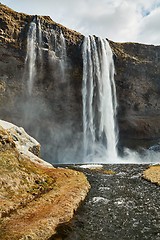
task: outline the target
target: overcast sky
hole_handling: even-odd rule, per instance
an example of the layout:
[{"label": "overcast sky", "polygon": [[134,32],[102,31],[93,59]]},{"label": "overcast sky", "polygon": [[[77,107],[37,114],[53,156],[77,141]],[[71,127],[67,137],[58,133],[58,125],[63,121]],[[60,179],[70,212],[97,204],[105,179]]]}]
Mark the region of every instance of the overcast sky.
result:
[{"label": "overcast sky", "polygon": [[24,12],[30,14],[45,15],[49,15],[53,20],[81,33],[85,35],[90,35],[94,34],[98,36],[105,37],[114,41],[121,42],[131,41],[134,42],[140,42],[150,44],[160,45],[160,0],[77,0],[8,0],[1,0],[1,4],[2,3],[8,6],[17,11]]}]

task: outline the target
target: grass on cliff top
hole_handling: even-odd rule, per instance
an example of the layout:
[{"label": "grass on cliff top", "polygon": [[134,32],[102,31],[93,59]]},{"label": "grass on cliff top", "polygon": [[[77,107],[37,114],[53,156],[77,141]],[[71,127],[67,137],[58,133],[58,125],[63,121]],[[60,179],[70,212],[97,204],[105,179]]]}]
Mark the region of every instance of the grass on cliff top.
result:
[{"label": "grass on cliff top", "polygon": [[[0,3],[0,18],[1,22],[0,41],[7,43],[13,43],[14,47],[18,47],[20,42],[20,36],[22,36],[22,32],[26,34],[28,28],[26,26],[28,25],[29,27],[29,25],[32,20],[34,16],[25,14],[26,13],[19,13],[15,11]],[[49,24],[51,28],[55,26],[62,30],[63,33],[68,43],[71,44],[69,43],[75,44],[79,42],[83,39],[83,35],[73,30],[69,29],[62,25],[53,21],[49,16],[38,16],[41,21],[41,27],[46,29]],[[26,25],[26,21],[27,22],[29,23]]]}]

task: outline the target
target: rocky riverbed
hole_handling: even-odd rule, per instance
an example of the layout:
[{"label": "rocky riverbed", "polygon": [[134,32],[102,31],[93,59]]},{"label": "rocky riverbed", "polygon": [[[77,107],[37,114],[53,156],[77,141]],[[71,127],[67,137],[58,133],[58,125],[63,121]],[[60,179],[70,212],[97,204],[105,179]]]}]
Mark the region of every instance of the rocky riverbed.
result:
[{"label": "rocky riverbed", "polygon": [[152,184],[142,178],[142,173],[149,165],[104,165],[103,168],[93,169],[88,169],[80,168],[80,166],[73,167],[83,172],[87,177],[91,185],[91,189],[85,202],[79,209],[73,220],[67,225],[63,225],[58,230],[60,238],[53,238],[51,239],[82,240],[114,240],[121,239],[125,240],[136,239],[160,240],[160,214],[159,203],[160,201],[159,186],[155,184]]}]

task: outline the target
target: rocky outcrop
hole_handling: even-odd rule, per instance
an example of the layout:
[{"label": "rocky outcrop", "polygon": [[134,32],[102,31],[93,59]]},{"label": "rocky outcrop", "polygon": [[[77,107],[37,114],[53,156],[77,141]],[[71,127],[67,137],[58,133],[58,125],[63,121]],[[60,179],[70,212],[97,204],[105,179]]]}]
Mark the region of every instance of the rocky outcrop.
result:
[{"label": "rocky outcrop", "polygon": [[47,167],[53,167],[52,165],[40,159],[40,145],[35,139],[28,135],[22,127],[18,127],[15,125],[5,121],[1,120],[0,121],[0,126],[7,131],[7,132],[12,138],[16,148],[19,152],[19,153],[25,157],[29,157],[30,160],[34,162],[43,166],[45,165]]},{"label": "rocky outcrop", "polygon": [[6,240],[13,239],[13,240],[22,239],[46,240],[56,233],[56,229],[58,225],[68,222],[73,216],[74,212],[85,197],[89,189],[89,184],[86,178],[82,173],[67,169],[57,169],[48,163],[39,158],[29,151],[34,152],[36,146],[39,150],[39,144],[25,133],[23,129],[9,123],[0,120],[0,201],[0,239]]},{"label": "rocky outcrop", "polygon": [[[1,44],[0,49],[0,113],[3,119],[7,120],[22,126],[40,142],[42,146],[42,156],[50,162],[70,162],[74,159],[82,158],[81,144],[82,142],[82,96],[81,92],[82,78],[82,57],[81,48],[84,36],[63,26],[52,21],[50,17],[32,16],[20,13],[17,13],[1,4],[0,9],[1,26],[0,37]],[[160,72],[160,47],[156,46],[133,43],[117,43],[109,41],[114,54],[116,74],[115,79],[119,106],[118,107],[118,121],[120,136],[120,145],[133,147],[132,140],[151,140],[160,138],[160,102],[159,98],[160,88],[159,80]],[[25,75],[25,63],[27,38],[27,34],[30,23],[34,19],[38,27],[38,21],[41,21],[42,39],[43,70],[40,69],[40,61],[36,62],[38,71],[34,84],[32,96],[28,96],[27,89],[27,79]],[[65,38],[67,55],[67,67],[65,73],[66,81],[62,80],[57,63],[50,61],[49,57],[51,36],[52,30],[57,32],[58,36],[62,32]],[[35,122],[36,127],[33,127],[33,122]],[[137,144],[142,145],[142,141]]]}]

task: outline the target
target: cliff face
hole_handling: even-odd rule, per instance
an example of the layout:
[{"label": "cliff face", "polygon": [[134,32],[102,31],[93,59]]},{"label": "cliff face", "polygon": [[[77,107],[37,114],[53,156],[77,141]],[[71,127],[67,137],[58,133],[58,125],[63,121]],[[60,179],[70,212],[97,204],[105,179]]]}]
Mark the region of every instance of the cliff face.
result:
[{"label": "cliff face", "polygon": [[[38,139],[46,150],[42,148],[43,156],[50,161],[68,161],[81,156],[80,146],[82,135],[82,98],[81,94],[82,76],[82,58],[81,47],[84,36],[79,33],[68,29],[54,22],[48,17],[35,17],[15,12],[1,4],[0,7],[0,42],[1,40],[0,50],[0,113],[3,119],[13,122],[26,128],[28,132]],[[114,54],[116,74],[115,78],[119,105],[118,110],[118,120],[120,135],[120,141],[127,138],[134,139],[152,139],[160,137],[160,102],[159,97],[160,85],[159,81],[160,71],[160,47],[131,43],[116,43],[109,41]],[[28,94],[28,81],[25,75],[27,43],[27,34],[33,18],[36,23],[41,22],[42,40],[41,53],[43,57],[43,66],[41,70],[41,61],[37,62],[37,74],[34,83],[32,96]],[[56,33],[59,40],[61,32],[62,32],[66,42],[67,60],[67,65],[65,71],[65,82],[59,70],[59,65],[60,57],[53,61],[48,52],[52,53],[51,34],[52,30]]]},{"label": "cliff face", "polygon": [[119,122],[120,136],[129,138],[146,139],[150,139],[159,138],[160,134],[160,102],[159,98],[160,92],[160,84],[159,80],[160,74],[160,46],[146,45],[134,43],[122,43],[124,44],[110,42],[115,54],[115,65],[117,74],[115,75],[119,106],[118,110],[119,114]]},{"label": "cliff face", "polygon": [[[54,22],[48,17],[36,17],[23,14],[17,13],[6,7],[1,4],[0,7],[1,25],[0,40],[1,41],[0,50],[0,113],[3,119],[17,124],[24,127],[31,134],[40,141],[42,148],[42,155],[46,158],[51,161],[54,155],[54,161],[58,161],[65,158],[66,153],[60,153],[59,148],[66,149],[69,153],[73,151],[73,146],[79,137],[75,133],[81,129],[81,118],[82,114],[81,99],[81,85],[82,69],[81,46],[83,35],[68,29]],[[25,75],[27,48],[27,36],[31,21],[40,22],[43,36],[41,50],[43,65],[41,69],[41,62],[36,63],[37,67],[37,73],[34,81],[33,92],[30,96],[28,92],[28,76]],[[65,73],[66,79],[62,79],[59,63],[60,59],[59,57],[52,59],[53,52],[51,48],[55,40],[51,43],[52,39],[52,31],[55,31],[59,40],[61,31],[65,37],[67,53],[67,65]],[[73,153],[71,158],[74,158]]]}]

